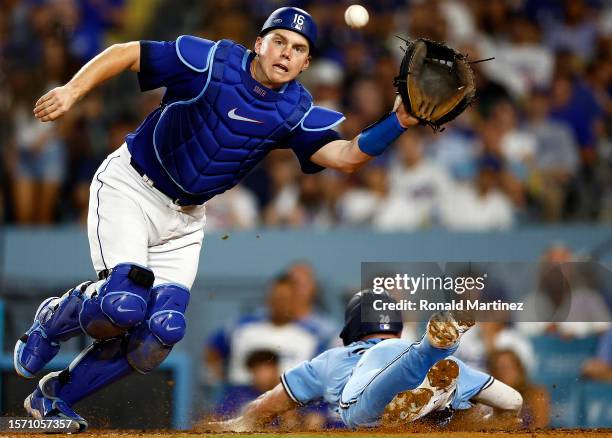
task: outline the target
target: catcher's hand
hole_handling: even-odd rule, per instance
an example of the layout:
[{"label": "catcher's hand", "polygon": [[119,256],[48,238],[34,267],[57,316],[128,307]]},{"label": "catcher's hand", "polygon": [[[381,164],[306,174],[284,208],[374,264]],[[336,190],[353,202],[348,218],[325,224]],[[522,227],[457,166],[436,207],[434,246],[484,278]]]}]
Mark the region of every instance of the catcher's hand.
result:
[{"label": "catcher's hand", "polygon": [[404,104],[403,106],[401,97],[397,94],[392,111],[396,113],[400,124],[403,128],[407,128],[411,126],[417,125],[419,124],[419,120],[410,115],[406,110]]},{"label": "catcher's hand", "polygon": [[73,105],[77,100],[77,96],[70,86],[66,85],[65,86],[57,87],[48,92],[39,99],[36,103],[33,112],[36,118],[37,118],[43,122],[53,121],[63,116]]},{"label": "catcher's hand", "polygon": [[395,85],[402,100],[406,111],[421,123],[429,125],[436,131],[440,129],[442,125],[456,118],[475,98],[475,88],[473,72],[465,56],[443,44],[424,39],[419,39],[407,43],[407,47],[401,64],[399,76],[395,78]]}]

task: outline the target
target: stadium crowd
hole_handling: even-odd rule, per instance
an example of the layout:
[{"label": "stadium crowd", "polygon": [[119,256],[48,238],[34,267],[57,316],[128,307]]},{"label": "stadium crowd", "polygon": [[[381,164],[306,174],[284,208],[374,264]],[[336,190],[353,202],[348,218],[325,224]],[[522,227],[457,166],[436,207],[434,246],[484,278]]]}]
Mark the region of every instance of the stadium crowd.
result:
[{"label": "stadium crowd", "polygon": [[41,124],[31,116],[32,105],[44,91],[64,83],[82,64],[113,42],[143,39],[171,40],[186,32],[214,40],[228,37],[250,47],[265,16],[282,2],[308,9],[320,25],[319,48],[311,68],[300,77],[320,105],[343,111],[348,120],[339,127],[347,139],[390,109],[394,98],[393,81],[402,52],[396,35],[445,41],[476,60],[494,56],[494,61],[474,64],[479,95],[477,103],[442,133],[434,134],[425,128],[411,129],[390,151],[348,179],[331,171],[310,175],[301,175],[297,162],[288,150],[275,151],[238,187],[207,203],[208,230],[221,228],[369,226],[382,231],[406,231],[436,226],[459,230],[505,229],[525,224],[574,221],[609,222],[612,218],[612,5],[602,0],[485,0],[375,1],[363,3],[370,9],[371,21],[363,30],[352,30],[343,23],[343,11],[348,3],[319,0],[290,2],[225,0],[216,2],[153,0],[0,0],[0,182],[0,217],[14,224],[42,224],[83,221],[86,216],[89,181],[100,162],[160,101],[162,90],[140,94],[134,75],[125,75],[87,97],[58,123]]}]

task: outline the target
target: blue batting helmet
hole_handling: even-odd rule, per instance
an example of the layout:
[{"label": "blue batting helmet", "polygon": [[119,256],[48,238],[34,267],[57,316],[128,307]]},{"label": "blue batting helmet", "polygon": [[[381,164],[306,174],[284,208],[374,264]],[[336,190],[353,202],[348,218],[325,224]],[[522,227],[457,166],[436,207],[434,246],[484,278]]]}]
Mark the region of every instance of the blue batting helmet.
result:
[{"label": "blue batting helmet", "polygon": [[270,31],[276,29],[285,29],[296,32],[304,36],[308,41],[312,50],[316,46],[317,34],[317,27],[311,15],[307,12],[301,9],[294,7],[283,7],[272,12],[266,20],[258,36],[263,36]]},{"label": "blue batting helmet", "polygon": [[403,328],[402,316],[400,311],[396,310],[382,310],[378,311],[373,309],[373,302],[380,299],[382,303],[396,303],[396,300],[386,292],[377,294],[370,290],[362,290],[354,295],[347,304],[345,314],[345,324],[340,335],[344,345],[348,345],[361,339],[369,334],[380,333],[387,333],[400,334]]}]

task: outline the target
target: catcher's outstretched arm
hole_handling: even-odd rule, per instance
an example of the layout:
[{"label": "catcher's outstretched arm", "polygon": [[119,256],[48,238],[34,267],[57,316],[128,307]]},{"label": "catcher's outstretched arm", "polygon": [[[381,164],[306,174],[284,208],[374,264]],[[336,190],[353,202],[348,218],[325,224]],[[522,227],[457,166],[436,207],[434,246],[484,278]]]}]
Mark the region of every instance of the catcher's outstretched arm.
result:
[{"label": "catcher's outstretched arm", "polygon": [[36,103],[33,111],[35,116],[43,122],[56,120],[62,116],[79,100],[91,90],[105,81],[126,70],[137,72],[140,70],[140,42],[136,41],[122,44],[116,44],[108,48],[84,65],[68,83],[63,86],[57,87],[42,96]]},{"label": "catcher's outstretched arm", "polygon": [[210,423],[209,426],[216,431],[241,432],[250,432],[265,429],[265,427],[274,417],[297,407],[297,404],[290,398],[281,384],[278,384],[275,388],[265,393],[247,405],[241,416],[236,418],[221,422]]},{"label": "catcher's outstretched arm", "polygon": [[348,173],[356,171],[377,155],[379,155],[399,137],[408,127],[418,124],[418,120],[409,115],[402,104],[399,95],[392,113],[368,127],[352,140],[335,140],[325,145],[311,156],[311,161],[322,166],[339,170]]}]

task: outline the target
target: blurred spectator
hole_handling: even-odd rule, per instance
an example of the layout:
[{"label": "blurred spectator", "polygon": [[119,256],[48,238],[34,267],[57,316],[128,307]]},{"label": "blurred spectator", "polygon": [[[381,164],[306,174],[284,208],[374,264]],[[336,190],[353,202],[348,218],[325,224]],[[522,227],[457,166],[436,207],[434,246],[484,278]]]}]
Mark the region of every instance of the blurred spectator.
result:
[{"label": "blurred spectator", "polygon": [[535,160],[536,148],[536,138],[528,131],[519,126],[516,110],[510,101],[504,100],[497,103],[493,108],[490,123],[498,128],[501,137],[499,145],[502,156],[504,160],[509,166],[511,171],[518,179],[522,181],[526,180]]},{"label": "blurred spectator", "polygon": [[459,185],[441,202],[440,219],[442,224],[452,230],[481,231],[510,228],[514,222],[514,211],[510,199],[500,190],[502,175],[501,163],[493,157],[484,157],[479,164],[479,172],[474,187],[467,185]]},{"label": "blurred spectator", "polygon": [[582,372],[585,377],[596,380],[612,382],[612,326],[600,337],[596,357],[589,359],[584,363]]},{"label": "blurred spectator", "polygon": [[71,28],[71,52],[75,56],[83,63],[89,60],[102,51],[103,47],[105,32],[111,29],[124,27],[126,23],[125,18],[124,0],[81,0],[77,1],[70,1],[56,2],[58,5],[58,12],[62,13],[61,16],[70,18],[71,24],[75,27]]},{"label": "blurred spectator", "polygon": [[13,197],[16,220],[22,224],[49,224],[53,222],[60,191],[66,172],[66,157],[65,142],[61,135],[61,123],[41,123],[32,116],[32,107],[38,96],[62,83],[66,78],[66,70],[69,66],[69,59],[61,41],[54,38],[46,38],[42,43],[43,52],[41,69],[38,73],[13,72],[21,77],[13,82],[14,99],[13,106],[17,166],[15,171],[13,189]]},{"label": "blurred spectator", "polygon": [[340,225],[357,226],[371,226],[377,215],[381,213],[382,209],[388,198],[388,190],[387,169],[380,163],[375,161],[366,167],[360,170],[355,176],[357,180],[355,184],[349,188],[341,195],[336,207]]},{"label": "blurred spectator", "polygon": [[408,24],[410,35],[416,38],[421,37],[430,39],[436,41],[448,41],[447,34],[448,25],[445,16],[440,7],[439,1],[435,0],[426,2],[412,2],[408,15]]},{"label": "blurred spectator", "polygon": [[301,75],[300,80],[311,92],[316,105],[338,111],[342,110],[341,106],[342,100],[342,84],[344,77],[344,73],[341,66],[337,62],[329,60],[324,59],[313,62],[309,68]]},{"label": "blurred spectator", "polygon": [[515,353],[520,360],[529,375],[535,368],[535,353],[530,341],[519,331],[513,328],[510,324],[496,321],[489,321],[487,322],[480,322],[462,338],[462,341],[456,355],[470,365],[478,369],[486,369],[487,360],[494,351],[503,350],[509,350]]},{"label": "blurred spectator", "polygon": [[587,4],[584,0],[564,0],[565,10],[564,8],[563,20],[554,20],[545,26],[546,32],[545,39],[547,45],[556,51],[564,50],[569,51],[581,57],[586,61],[590,60],[593,56],[597,35],[597,24],[595,20],[594,12]]},{"label": "blurred spectator", "polygon": [[548,426],[550,419],[550,396],[546,388],[529,382],[525,368],[518,355],[514,351],[506,349],[493,351],[488,360],[488,372],[495,378],[517,390],[523,396],[523,407],[520,416],[523,422],[523,427],[532,429],[541,428]]},{"label": "blurred spectator", "polygon": [[448,41],[454,44],[472,40],[476,35],[476,25],[474,17],[468,5],[469,2],[464,0],[442,0],[440,3],[440,11],[444,18],[446,23],[453,23],[448,28]]},{"label": "blurred spectator", "polygon": [[376,228],[382,230],[408,230],[430,226],[434,221],[442,200],[449,197],[449,192],[452,187],[451,179],[446,170],[437,163],[425,157],[422,137],[418,131],[413,129],[407,132],[396,141],[397,156],[392,161],[389,173],[389,195],[387,201],[382,204],[374,222]]},{"label": "blurred spectator", "polygon": [[[443,135],[431,135],[425,141],[427,144],[428,154],[433,160],[446,169],[452,179],[458,182],[464,182],[473,180],[476,174],[477,168],[478,145],[475,137],[470,127],[465,124],[460,124],[468,114],[464,115],[456,123],[447,127]],[[473,113],[474,109],[468,109],[468,113]]]},{"label": "blurred spectator", "polygon": [[535,168],[531,174],[528,186],[530,193],[541,207],[539,217],[546,221],[560,221],[564,216],[567,192],[579,166],[577,147],[571,132],[566,125],[553,120],[549,117],[550,111],[550,101],[547,93],[542,90],[535,90],[527,107],[528,121],[527,130],[536,137]]},{"label": "blurred spectator", "polygon": [[393,84],[398,71],[399,65],[397,58],[394,54],[398,51],[393,46],[393,52],[386,49],[380,49],[376,61],[374,68],[374,76],[378,83],[382,93],[384,108],[393,108],[397,96],[395,88],[389,85]]},{"label": "blurred spectator", "polygon": [[510,3],[504,0],[494,0],[490,1],[482,0],[476,0],[473,5],[473,9],[478,27],[483,33],[487,37],[499,40],[507,40],[511,32],[511,7]]},{"label": "blurred spectator", "polygon": [[312,358],[321,351],[323,342],[309,326],[297,320],[294,303],[295,293],[293,282],[289,276],[280,276],[273,281],[268,294],[266,311],[243,316],[235,323],[224,329],[217,331],[209,340],[206,346],[205,359],[210,372],[219,379],[226,375],[229,385],[242,385],[249,384],[251,378],[245,364],[247,358],[253,351],[265,349],[275,352],[280,358],[280,368],[282,372],[303,361]]},{"label": "blurred spectator", "polygon": [[[235,1],[221,1],[202,5],[202,13],[204,20],[202,28],[202,32],[204,37],[211,40],[230,39],[244,45],[252,44],[252,35],[257,32],[254,28],[254,23],[250,18],[243,2]],[[223,16],[223,20],[218,18]]]},{"label": "blurred spectator", "polygon": [[566,124],[572,129],[575,138],[581,149],[581,153],[582,161],[589,166],[595,158],[593,153],[596,142],[594,129],[597,122],[602,115],[602,110],[591,89],[583,81],[575,81],[570,77],[563,75],[559,75],[553,79],[551,89],[551,115],[553,119]]},{"label": "blurred spectator", "polygon": [[[359,107],[355,100],[360,100],[355,95],[360,89],[364,80],[368,81],[377,88],[376,80],[367,78],[372,72],[374,61],[372,52],[368,41],[364,41],[363,36],[353,32],[350,38],[344,40],[339,48],[342,52],[341,57],[344,70],[344,83],[345,97],[348,101],[348,106]],[[379,100],[383,93],[378,94],[380,95],[375,96],[376,100]],[[371,89],[364,90],[366,94],[370,93]],[[364,104],[368,104],[367,99]],[[346,118],[350,121],[350,116]]]},{"label": "blurred spectator", "polygon": [[238,185],[220,196],[215,197],[206,203],[206,222],[207,230],[232,229],[247,229],[254,228],[258,222],[258,217],[257,200],[250,190],[242,185]]},{"label": "blurred spectator", "polygon": [[287,273],[293,282],[294,290],[294,306],[295,318],[316,333],[320,341],[320,344],[317,350],[324,350],[338,345],[340,328],[329,316],[315,309],[315,303],[320,290],[313,266],[309,263],[305,261],[298,261],[289,266]]},{"label": "blurred spectator", "polygon": [[[492,60],[491,61],[472,64],[477,92],[477,99],[475,103],[477,110],[477,115],[481,117],[489,117],[494,104],[501,100],[510,100],[511,96],[508,87],[493,74],[490,70],[495,68],[490,65],[496,61]],[[485,47],[481,47],[475,43],[466,42],[457,48],[460,52],[465,54],[470,60],[479,60],[494,56],[493,49]]]},{"label": "blurred spectator", "polygon": [[[515,207],[520,208],[524,207],[525,202],[524,189],[522,181],[528,173],[528,166],[533,157],[531,152],[534,146],[531,138],[525,148],[521,145],[512,146],[513,141],[503,142],[509,138],[506,134],[510,132],[502,120],[491,117],[479,126],[481,152],[476,164],[480,167],[486,165],[497,172],[496,186],[511,200]],[[499,101],[493,105],[492,112],[501,105],[505,101]]]},{"label": "blurred spectator", "polygon": [[215,408],[215,414],[220,417],[227,418],[237,415],[245,404],[253,400],[274,387],[279,381],[281,373],[279,367],[279,357],[276,352],[269,350],[254,350],[246,358],[245,364],[251,376],[250,380],[252,384],[240,386],[231,386],[226,388],[220,401]]},{"label": "blurred spectator", "polygon": [[361,77],[354,82],[349,90],[349,104],[345,111],[347,120],[340,125],[341,133],[347,138],[353,138],[366,126],[377,121],[381,114],[391,109],[385,107],[384,93],[379,83],[372,78]]},{"label": "blurred spectator", "polygon": [[[226,389],[220,402],[215,409],[215,414],[220,417],[227,418],[236,416],[246,404],[275,387],[279,383],[281,372],[279,366],[280,357],[277,353],[270,350],[256,350],[249,354],[246,360],[246,366],[251,376],[251,384],[243,386],[231,386]],[[283,430],[320,430],[326,425],[326,406],[319,407],[313,406],[288,412],[276,419],[269,426],[273,428],[279,428]]]},{"label": "blurred spectator", "polygon": [[583,266],[575,261],[571,249],[561,243],[554,243],[544,253],[541,260],[537,289],[530,293],[524,300],[525,311],[521,316],[522,321],[531,321],[518,323],[517,327],[523,332],[531,336],[547,333],[569,338],[574,337],[582,337],[600,333],[608,328],[611,315],[607,305],[600,293],[591,286],[580,270]]},{"label": "blurred spectator", "polygon": [[88,96],[63,118],[63,130],[67,145],[69,159],[67,185],[68,199],[72,200],[76,218],[82,224],[86,223],[91,180],[96,170],[101,163],[104,156],[113,150],[124,141],[124,136],[136,127],[138,122],[132,114],[123,112],[116,115],[110,123],[106,123],[102,116],[104,107],[103,99],[101,93],[93,93]]},{"label": "blurred spectator", "polygon": [[264,221],[266,225],[279,225],[286,224],[291,210],[295,204],[295,200],[298,194],[297,180],[299,172],[298,164],[288,151],[284,150],[279,150],[269,155],[265,161],[266,173],[270,180],[270,185],[269,194],[270,200],[265,207],[264,216]]},{"label": "blurred spectator", "polygon": [[536,25],[525,18],[517,15],[508,18],[508,38],[487,40],[481,41],[481,46],[486,53],[494,53],[495,60],[483,66],[487,73],[505,85],[515,98],[519,99],[527,97],[530,89],[534,86],[544,86],[549,84],[554,70],[554,55],[552,51],[541,43],[540,33]]},{"label": "blurred spectator", "polygon": [[331,226],[335,221],[333,206],[339,194],[340,186],[335,175],[328,172],[316,174],[303,174],[299,176],[296,189],[284,191],[285,197],[277,199],[266,212],[266,224],[273,226],[285,225],[293,228],[306,227],[317,227],[326,228]]},{"label": "blurred spectator", "polygon": [[574,80],[570,77],[559,75],[552,82],[552,118],[570,127],[579,146],[581,166],[577,176],[575,193],[568,203],[568,215],[569,219],[592,220],[598,217],[601,207],[602,192],[601,181],[595,170],[597,155],[596,146],[598,142],[596,128],[601,122],[602,110],[592,91],[583,80]]}]

